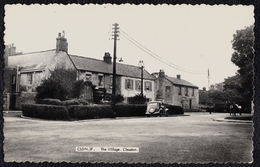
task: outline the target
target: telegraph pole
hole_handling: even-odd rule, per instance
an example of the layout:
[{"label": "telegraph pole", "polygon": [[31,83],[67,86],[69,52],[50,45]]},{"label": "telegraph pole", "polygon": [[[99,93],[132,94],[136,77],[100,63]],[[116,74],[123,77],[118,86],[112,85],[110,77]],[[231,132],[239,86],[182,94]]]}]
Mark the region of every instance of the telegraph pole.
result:
[{"label": "telegraph pole", "polygon": [[208,91],[210,88],[210,73],[208,68],[208,78],[207,76],[208,80]]},{"label": "telegraph pole", "polygon": [[113,117],[116,117],[115,108],[115,104],[116,88],[116,59],[117,59],[116,55],[116,51],[117,39],[119,31],[118,32],[119,26],[118,28],[119,24],[116,23],[112,25],[115,27],[112,28],[113,30],[114,47],[113,62],[113,79],[112,94],[112,103]]}]

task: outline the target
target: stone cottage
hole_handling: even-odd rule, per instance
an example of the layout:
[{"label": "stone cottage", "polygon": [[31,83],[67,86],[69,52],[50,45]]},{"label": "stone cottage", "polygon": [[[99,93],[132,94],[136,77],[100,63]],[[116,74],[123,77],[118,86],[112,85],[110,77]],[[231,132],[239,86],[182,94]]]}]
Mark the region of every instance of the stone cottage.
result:
[{"label": "stone cottage", "polygon": [[[12,69],[16,69],[17,74],[9,77],[13,77],[14,82],[15,86],[15,92],[30,92],[35,95],[36,87],[40,85],[44,79],[46,79],[50,76],[50,72],[57,68],[72,69],[76,69],[77,73],[78,79],[91,80],[93,84],[97,86],[102,88],[106,88],[108,93],[112,93],[112,82],[113,64],[109,53],[104,53],[103,60],[95,59],[76,55],[68,54],[68,44],[67,40],[64,36],[59,33],[56,39],[56,49],[49,50],[37,52],[27,53],[22,53],[10,55],[6,55],[6,66]],[[141,92],[140,84],[141,82],[141,68],[137,66],[130,65],[119,63],[117,63],[116,80],[116,93],[121,94],[125,97],[127,103],[128,96],[130,97]],[[154,100],[155,96],[155,84],[154,82],[155,78],[145,70],[143,71],[144,93],[148,100]]]},{"label": "stone cottage", "polygon": [[197,110],[198,109],[199,99],[199,94],[198,87],[195,85],[183,79],[182,80],[180,75],[177,75],[176,79],[175,77],[170,77],[166,75],[165,74],[164,70],[160,70],[160,72],[158,73],[154,73],[156,80],[155,79],[157,93],[156,98],[156,100],[163,100],[165,104],[170,104],[174,105],[181,106],[185,109]]}]

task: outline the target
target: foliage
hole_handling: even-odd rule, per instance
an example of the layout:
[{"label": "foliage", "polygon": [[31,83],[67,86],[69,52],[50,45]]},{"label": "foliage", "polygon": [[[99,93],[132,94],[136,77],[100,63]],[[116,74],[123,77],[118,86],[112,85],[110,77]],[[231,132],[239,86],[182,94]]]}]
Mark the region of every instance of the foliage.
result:
[{"label": "foliage", "polygon": [[119,103],[124,101],[124,99],[125,99],[123,95],[119,94],[118,93],[115,97],[115,103]]},{"label": "foliage", "polygon": [[78,80],[74,82],[72,89],[72,95],[73,93],[72,97],[75,98],[79,98],[81,94],[81,90],[83,89],[84,80]]},{"label": "foliage", "polygon": [[254,53],[253,49],[254,39],[254,35],[253,30],[254,26],[253,25],[251,26],[241,30],[237,30],[235,35],[234,33],[232,43],[232,48],[234,49],[234,53],[232,55],[231,61],[237,66],[239,67],[237,76],[234,76],[234,78],[230,78],[227,80],[225,80],[225,84],[224,86],[225,90],[229,90],[236,91],[240,97],[239,100],[241,104],[249,110],[251,109],[250,105],[252,100],[253,90],[252,84],[253,78],[253,66],[252,68]]},{"label": "foliage", "polygon": [[73,106],[69,106],[68,110],[69,112],[69,116],[72,118],[81,119],[85,119],[102,118],[107,118],[112,117],[112,109],[110,105],[71,105]]},{"label": "foliage", "polygon": [[146,96],[142,96],[142,94],[136,94],[135,96],[131,97],[129,97],[129,103],[132,104],[145,104],[146,102]]},{"label": "foliage", "polygon": [[147,106],[146,104],[130,104],[118,103],[120,104],[116,104],[115,108],[116,112],[116,116],[118,117],[122,117],[137,116],[144,116],[145,114],[145,113]]},{"label": "foliage", "polygon": [[60,69],[55,69],[55,70],[51,72],[51,75],[49,79],[45,80],[44,80],[42,84],[36,88],[37,93],[36,98],[36,100],[38,100],[46,98],[53,98],[61,100],[64,100],[70,98],[73,94],[73,86],[76,80],[77,75],[76,70],[70,70],[62,68],[58,68]]},{"label": "foliage", "polygon": [[48,98],[44,99],[41,99],[37,101],[38,104],[42,104],[55,105],[61,105],[62,103],[59,99],[55,99]]},{"label": "foliage", "polygon": [[68,120],[69,118],[69,116],[67,108],[64,106],[49,105],[39,104],[23,104],[22,107],[22,112],[23,116],[31,117],[36,118],[46,119],[57,120]]},{"label": "foliage", "polygon": [[232,54],[231,61],[239,68],[236,75],[231,77],[226,78],[223,83],[218,83],[223,87],[214,89],[209,91],[209,95],[213,100],[214,103],[225,103],[230,104],[234,103],[238,104],[250,111],[251,109],[250,105],[252,100],[253,90],[252,84],[253,76],[253,70],[252,66],[254,54],[253,51],[254,38],[253,31],[253,25],[241,30],[237,30],[233,36],[232,45],[233,50],[234,48],[234,53]]}]

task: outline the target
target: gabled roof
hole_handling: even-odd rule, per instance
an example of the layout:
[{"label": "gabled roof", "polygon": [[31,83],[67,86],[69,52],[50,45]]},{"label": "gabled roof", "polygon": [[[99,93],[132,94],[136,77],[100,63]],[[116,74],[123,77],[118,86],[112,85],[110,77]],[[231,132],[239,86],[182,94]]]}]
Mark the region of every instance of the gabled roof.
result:
[{"label": "gabled roof", "polygon": [[[113,74],[113,63],[109,64],[102,60],[95,59],[91,58],[73,55],[70,55],[70,57],[73,62],[78,70],[81,70],[95,72],[110,74]],[[131,77],[136,78],[141,78],[141,71],[139,67],[137,66],[129,65],[120,63],[116,63],[116,74],[118,75]],[[143,78],[146,79],[154,80],[155,78],[145,70],[144,69]]]},{"label": "gabled roof", "polygon": [[176,85],[185,86],[197,88],[199,87],[185,80],[172,77],[165,76],[165,78],[169,80],[171,83],[172,81],[172,84]]},{"label": "gabled roof", "polygon": [[22,71],[25,70],[41,69],[46,67],[53,59],[56,55],[57,54],[55,49],[51,50],[43,51],[38,52],[26,53],[19,55],[12,56],[8,56],[8,67],[12,67],[21,66],[23,67]]}]

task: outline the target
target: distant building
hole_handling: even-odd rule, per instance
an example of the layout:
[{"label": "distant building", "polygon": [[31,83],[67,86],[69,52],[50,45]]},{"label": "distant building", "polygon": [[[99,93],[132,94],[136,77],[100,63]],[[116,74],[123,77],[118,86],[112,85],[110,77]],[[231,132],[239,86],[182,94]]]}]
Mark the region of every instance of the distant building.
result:
[{"label": "distant building", "polygon": [[179,75],[178,74],[176,78],[167,76],[163,70],[159,70],[161,71],[158,73],[153,73],[153,74],[156,78],[155,83],[156,81],[156,90],[157,90],[156,94],[156,99],[159,100],[163,100],[165,104],[170,104],[174,105],[181,106],[185,109],[198,109],[199,97],[198,87],[195,85],[185,80],[181,79],[181,76]]},{"label": "distant building", "polygon": [[[78,79],[91,80],[93,84],[99,87],[106,88],[108,93],[112,93],[112,82],[113,66],[110,54],[106,52],[102,60],[94,59],[81,56],[68,54],[68,45],[67,40],[64,36],[59,33],[56,39],[56,49],[48,50],[44,51],[20,54],[15,54],[15,46],[12,45],[11,47],[7,49],[5,57],[6,57],[6,66],[12,69],[16,69],[17,73],[13,76],[13,80],[15,80],[15,92],[36,92],[36,87],[41,84],[43,80],[49,78],[51,72],[56,68],[73,69],[77,69]],[[121,94],[126,97],[126,103],[128,98],[137,94],[141,92],[141,71],[140,67],[136,66],[119,63],[117,63],[116,80],[116,93]],[[154,100],[155,96],[154,89],[155,85],[154,80],[155,78],[145,70],[143,75],[144,83],[144,94],[148,100]]]},{"label": "distant building", "polygon": [[208,107],[209,108],[213,108],[214,106],[213,100],[209,97],[209,93],[206,89],[205,87],[201,90],[199,90],[199,109],[202,111],[206,111]]}]

